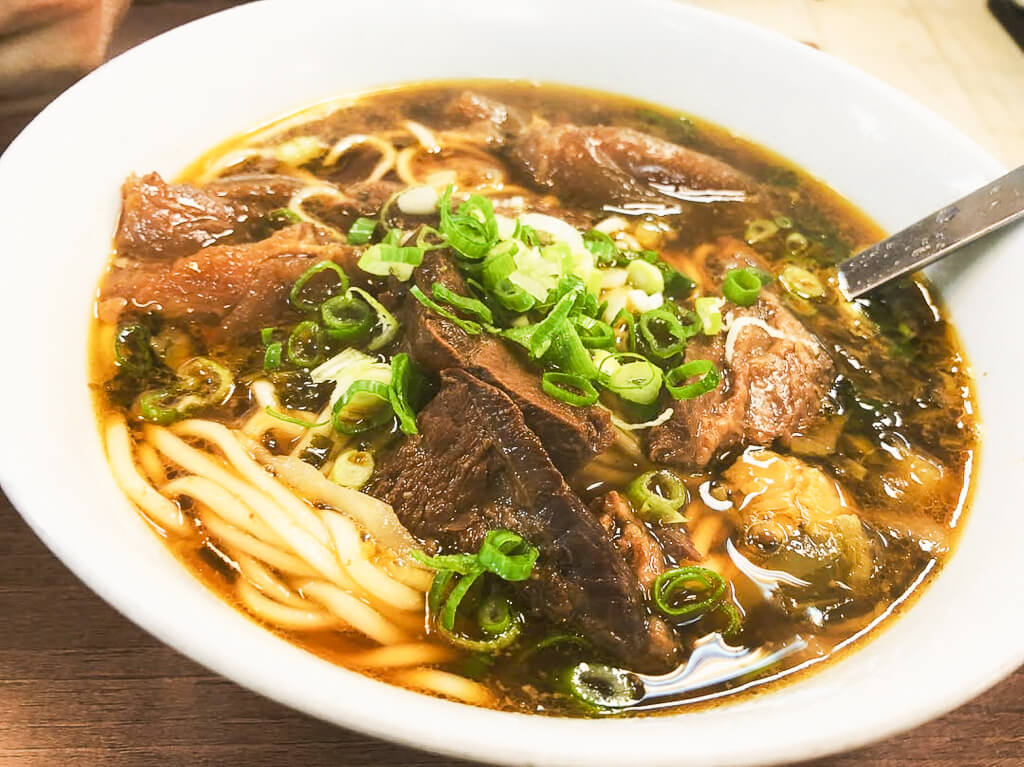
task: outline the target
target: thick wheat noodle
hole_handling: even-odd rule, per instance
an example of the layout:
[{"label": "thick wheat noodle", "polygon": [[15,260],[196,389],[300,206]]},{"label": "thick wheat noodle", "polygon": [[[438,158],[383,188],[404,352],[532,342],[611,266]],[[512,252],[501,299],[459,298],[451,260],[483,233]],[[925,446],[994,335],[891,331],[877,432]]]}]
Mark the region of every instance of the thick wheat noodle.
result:
[{"label": "thick wheat noodle", "polygon": [[278,432],[289,440],[297,439],[304,431],[303,427],[285,422],[271,416],[262,410],[258,410],[245,421],[241,428],[241,432],[254,439],[259,439],[268,431]]},{"label": "thick wheat noodle", "polygon": [[222,156],[207,166],[199,178],[199,184],[206,184],[218,178],[223,177],[224,172],[250,159],[256,158],[267,159],[288,167],[291,175],[303,181],[314,183],[322,183],[321,179],[314,174],[301,168],[296,167],[282,160],[274,151],[275,147],[264,147],[238,150]]},{"label": "thick wheat noodle", "polygon": [[[295,445],[290,452],[291,457],[299,458],[311,442],[314,437],[330,433],[334,429],[330,422],[333,405],[329,402],[320,413],[309,417],[303,416],[298,416],[312,423],[321,425],[307,428],[299,427],[301,435]],[[336,443],[335,448],[339,447]]]},{"label": "thick wheat noodle", "polygon": [[196,475],[177,478],[165,484],[160,490],[166,495],[172,496],[185,495],[201,503],[230,524],[277,548],[284,548],[286,544],[247,504],[210,479]]},{"label": "thick wheat noodle", "polygon": [[271,467],[280,479],[312,502],[324,504],[350,517],[365,528],[379,546],[403,557],[419,547],[416,541],[398,519],[390,505],[361,492],[340,486],[326,478],[312,466],[289,456],[275,456],[258,444],[250,442],[245,446]]},{"label": "thick wheat noodle", "polygon": [[275,546],[264,542],[236,528],[209,511],[197,515],[209,535],[221,542],[227,547],[244,553],[286,574],[304,577],[313,577],[319,575],[311,566],[298,557]]},{"label": "thick wheat noodle", "polygon": [[159,486],[165,483],[167,480],[166,470],[164,464],[155,450],[149,443],[144,442],[136,446],[136,454],[138,462],[149,479],[154,485]]},{"label": "thick wheat noodle", "polygon": [[377,611],[348,592],[332,584],[321,581],[307,580],[296,584],[301,593],[319,602],[328,610],[357,631],[382,644],[392,644],[406,641],[408,637],[405,632],[388,620]]},{"label": "thick wheat noodle", "polygon": [[691,541],[701,554],[706,555],[710,552],[712,546],[719,537],[724,528],[724,519],[720,513],[703,513],[690,528],[689,533]]},{"label": "thick wheat noodle", "polygon": [[390,558],[383,563],[384,568],[392,577],[410,587],[425,593],[429,590],[433,581],[433,573],[418,567],[411,567]]},{"label": "thick wheat noodle", "polygon": [[[291,550],[329,580],[340,584],[345,577],[333,552],[329,535],[323,526],[325,542],[321,542],[299,524],[290,512],[261,493],[264,488],[255,488],[242,481],[232,477],[227,471],[217,466],[211,457],[191,447],[167,430],[150,426],[147,431],[150,441],[163,453],[194,473],[210,477],[205,470],[212,469],[213,479],[247,503],[278,536],[285,541]],[[225,442],[230,452],[231,443],[246,458],[244,452],[227,429],[219,424],[210,424],[218,428],[211,430],[213,436],[222,437],[220,429],[227,433],[230,442]],[[260,476],[269,480],[284,493],[288,492],[271,478],[257,465],[253,463]],[[196,432],[205,432],[197,424],[210,422],[186,421]],[[315,514],[311,508],[304,507],[309,514]],[[322,526],[322,520],[317,516],[316,521]],[[301,504],[300,500],[292,496],[295,502]]]},{"label": "thick wheat noodle", "polygon": [[352,134],[341,139],[329,150],[321,163],[325,166],[332,165],[343,155],[357,146],[368,145],[380,153],[381,157],[370,173],[363,181],[369,183],[378,181],[386,175],[395,165],[397,153],[393,144],[377,136],[361,134]]},{"label": "thick wheat noodle", "polygon": [[134,461],[132,449],[132,440],[125,419],[120,415],[111,415],[105,422],[104,432],[108,458],[115,481],[126,495],[143,510],[150,519],[168,532],[185,533],[188,529],[188,524],[179,507],[152,487],[139,472]]},{"label": "thick wheat noodle", "polygon": [[[269,520],[289,517],[286,512],[269,497],[233,473],[221,463],[219,459],[208,453],[191,446],[167,430],[160,427],[147,425],[144,433],[151,444],[168,458],[194,474],[210,479],[237,497],[259,514],[262,519],[270,524]],[[323,531],[323,546],[330,546],[330,539],[324,526]]]},{"label": "thick wheat noodle", "polygon": [[343,660],[345,665],[368,669],[377,669],[396,668],[436,664],[449,662],[458,658],[458,653],[452,648],[425,642],[417,642],[379,647],[346,655]]},{"label": "thick wheat noodle", "polygon": [[458,675],[434,669],[417,668],[397,671],[388,676],[391,680],[405,686],[437,694],[471,704],[486,705],[491,701],[491,694],[483,685]]},{"label": "thick wheat noodle", "polygon": [[338,626],[339,622],[337,617],[319,608],[299,608],[281,604],[267,597],[245,579],[239,579],[237,587],[238,596],[243,605],[256,617],[276,627],[297,630],[320,630]]},{"label": "thick wheat noodle", "polygon": [[262,592],[270,598],[282,604],[298,608],[308,608],[309,604],[307,600],[295,592],[262,563],[249,555],[241,552],[230,552],[231,556],[238,565],[243,575],[247,578]]},{"label": "thick wheat noodle", "polygon": [[412,120],[406,120],[403,124],[407,129],[417,140],[424,150],[431,154],[440,151],[441,147],[433,131],[420,123]]},{"label": "thick wheat noodle", "polygon": [[423,593],[401,583],[368,560],[364,554],[359,531],[351,520],[339,513],[324,512],[324,519],[335,544],[337,554],[342,566],[356,582],[376,599],[400,610],[411,610],[422,611],[424,604]]},{"label": "thick wheat noodle", "polygon": [[247,453],[233,432],[222,424],[207,420],[191,419],[176,424],[172,429],[176,434],[190,436],[206,441],[218,447],[230,464],[254,487],[271,498],[274,502],[286,511],[292,520],[323,545],[329,545],[330,540],[323,521],[313,508],[308,505],[273,477]]}]

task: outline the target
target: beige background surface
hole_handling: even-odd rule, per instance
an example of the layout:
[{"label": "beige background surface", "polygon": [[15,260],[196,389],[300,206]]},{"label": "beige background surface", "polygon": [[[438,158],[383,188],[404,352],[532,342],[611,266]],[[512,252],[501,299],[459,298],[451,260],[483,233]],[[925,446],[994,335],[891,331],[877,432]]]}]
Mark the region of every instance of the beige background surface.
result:
[{"label": "beige background surface", "polygon": [[893,85],[952,122],[1010,168],[1024,163],[1024,54],[989,11],[984,0],[686,0],[691,4],[744,19],[813,45],[852,64]]}]

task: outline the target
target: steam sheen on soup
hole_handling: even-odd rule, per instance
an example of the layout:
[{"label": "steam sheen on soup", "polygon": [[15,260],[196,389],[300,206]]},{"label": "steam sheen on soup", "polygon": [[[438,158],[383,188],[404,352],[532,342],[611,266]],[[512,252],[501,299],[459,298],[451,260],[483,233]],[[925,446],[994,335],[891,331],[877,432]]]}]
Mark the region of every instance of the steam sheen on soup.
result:
[{"label": "steam sheen on soup", "polygon": [[389,682],[460,701],[509,710],[587,716],[673,709],[755,688],[825,660],[890,617],[948,556],[965,506],[976,437],[968,373],[954,334],[926,281],[918,277],[850,303],[837,290],[835,264],[882,233],[824,185],[771,154],[706,123],[621,97],[551,86],[458,82],[404,87],[318,105],[213,149],[171,184],[154,172],[126,179],[113,256],[96,298],[91,378],[113,475],[143,516],[202,581],[259,623],[324,658]]}]

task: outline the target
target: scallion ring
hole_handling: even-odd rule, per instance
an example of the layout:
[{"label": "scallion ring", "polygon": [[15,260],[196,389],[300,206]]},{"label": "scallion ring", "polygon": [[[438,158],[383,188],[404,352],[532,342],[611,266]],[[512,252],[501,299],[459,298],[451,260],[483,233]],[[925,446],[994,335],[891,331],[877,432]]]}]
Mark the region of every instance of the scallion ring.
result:
[{"label": "scallion ring", "polygon": [[337,279],[337,287],[327,289],[326,296],[347,292],[349,281],[343,269],[332,261],[324,260],[308,268],[294,283],[289,293],[289,301],[296,310],[309,312],[315,311],[322,301],[312,301],[302,295],[309,282],[318,275],[332,271]]},{"label": "scallion ring", "polygon": [[[665,375],[665,387],[673,398],[680,400],[692,399],[711,391],[718,387],[722,378],[711,360],[692,360],[668,371]],[[699,377],[697,381],[690,383],[685,383],[688,379]]]},{"label": "scallion ring", "polygon": [[[685,327],[678,317],[669,309],[663,307],[642,313],[638,322],[639,332],[645,343],[647,350],[655,357],[662,360],[668,359],[682,352],[685,348],[687,340],[693,334],[692,327]],[[696,333],[700,328],[698,319],[697,326]]]},{"label": "scallion ring", "polygon": [[522,581],[528,578],[539,555],[539,550],[525,541],[520,535],[504,529],[495,529],[487,533],[477,555],[477,559],[481,567],[507,581]]},{"label": "scallion ring", "polygon": [[660,469],[643,473],[630,482],[626,490],[626,494],[641,517],[647,521],[665,523],[677,523],[686,521],[680,511],[688,502],[689,496],[686,486],[676,474],[666,469]]},{"label": "scallion ring", "polygon": [[153,353],[150,343],[150,331],[144,326],[137,323],[118,326],[116,333],[114,343],[115,364],[120,369],[132,375],[141,375],[153,366]]},{"label": "scallion ring", "polygon": [[729,300],[740,306],[750,306],[756,302],[762,287],[762,282],[756,271],[750,268],[729,269],[722,287],[723,295]]},{"label": "scallion ring", "polygon": [[375,219],[364,217],[358,217],[351,226],[348,232],[347,239],[349,244],[356,245],[362,245],[369,242],[378,224]]},{"label": "scallion ring", "polygon": [[327,335],[332,340],[350,343],[364,339],[374,327],[376,319],[372,310],[365,301],[353,296],[350,291],[344,295],[331,297],[321,304],[320,311]]},{"label": "scallion ring", "polygon": [[716,572],[705,567],[689,566],[665,571],[656,578],[651,590],[652,598],[657,609],[667,616],[678,618],[698,617],[718,608],[726,589],[726,583],[723,577]]},{"label": "scallion ring", "polygon": [[431,290],[436,300],[447,305],[478,322],[486,324],[492,324],[494,320],[491,310],[480,300],[458,294],[439,282],[433,282]]},{"label": "scallion ring", "polygon": [[566,673],[564,679],[568,692],[586,707],[596,711],[626,708],[639,702],[644,697],[644,684],[633,672],[603,664],[583,662],[571,667]]},{"label": "scallion ring", "polygon": [[312,367],[322,360],[324,349],[324,336],[323,329],[316,321],[308,320],[297,324],[288,337],[285,349],[288,360],[299,367]]},{"label": "scallion ring", "polygon": [[471,335],[475,335],[480,333],[482,329],[481,325],[476,322],[462,319],[436,302],[425,294],[417,285],[413,285],[410,289],[410,294],[423,305],[437,314],[453,323],[459,327],[465,332]]}]

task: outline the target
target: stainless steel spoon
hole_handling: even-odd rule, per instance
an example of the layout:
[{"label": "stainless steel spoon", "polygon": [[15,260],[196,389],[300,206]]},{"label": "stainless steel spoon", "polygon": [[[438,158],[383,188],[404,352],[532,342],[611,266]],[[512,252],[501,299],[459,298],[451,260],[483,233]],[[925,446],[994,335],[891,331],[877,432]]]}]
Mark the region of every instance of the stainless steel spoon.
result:
[{"label": "stainless steel spoon", "polygon": [[1024,164],[1016,169],[848,259],[839,266],[839,287],[848,299],[856,298],[890,281],[919,269],[947,255],[960,247],[1003,227],[1024,216]]}]

